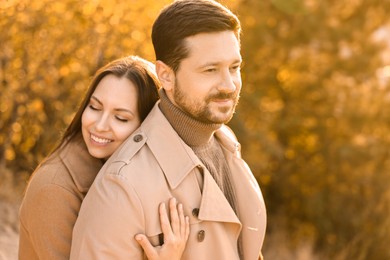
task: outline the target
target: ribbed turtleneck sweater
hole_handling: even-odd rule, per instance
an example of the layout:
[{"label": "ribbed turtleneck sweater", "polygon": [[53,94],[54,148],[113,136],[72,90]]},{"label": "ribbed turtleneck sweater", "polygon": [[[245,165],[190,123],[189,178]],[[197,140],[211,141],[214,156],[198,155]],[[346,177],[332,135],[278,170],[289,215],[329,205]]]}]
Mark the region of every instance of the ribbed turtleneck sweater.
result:
[{"label": "ribbed turtleneck sweater", "polygon": [[[160,97],[159,108],[175,130],[185,143],[192,148],[194,152],[209,171],[212,176],[235,212],[237,213],[235,202],[235,193],[231,181],[231,173],[221,147],[214,135],[215,131],[219,129],[223,124],[209,124],[198,121],[174,105],[166,95],[164,89],[160,89],[159,93]],[[239,255],[241,259],[243,254],[241,236],[240,236],[237,243]]]},{"label": "ribbed turtleneck sweater", "polygon": [[234,191],[231,183],[230,170],[228,166],[221,147],[214,135],[215,131],[219,129],[223,124],[209,124],[198,121],[174,105],[166,95],[165,91],[162,88],[159,93],[160,95],[160,102],[159,107],[162,112],[175,130],[185,143],[192,148],[192,149],[208,170],[227,199],[234,210],[236,212]]}]

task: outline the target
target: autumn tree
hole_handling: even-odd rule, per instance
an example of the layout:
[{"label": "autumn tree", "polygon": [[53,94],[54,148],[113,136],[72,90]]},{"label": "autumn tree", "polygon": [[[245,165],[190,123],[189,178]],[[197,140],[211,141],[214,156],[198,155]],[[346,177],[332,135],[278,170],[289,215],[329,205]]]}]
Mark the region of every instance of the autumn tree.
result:
[{"label": "autumn tree", "polygon": [[389,259],[390,253],[386,241],[390,241],[389,230],[389,194],[387,187],[390,175],[389,138],[390,109],[389,84],[378,74],[388,61],[382,59],[385,45],[377,37],[389,23],[390,2],[376,1],[310,1],[298,0],[290,1],[276,0],[266,1],[242,0],[239,9],[244,28],[243,53],[245,62],[244,73],[244,85],[238,118],[235,124],[242,134],[244,154],[249,160],[264,191],[269,213],[269,233],[279,228],[285,228],[292,248],[304,240],[314,240],[315,248],[327,259]]},{"label": "autumn tree", "polygon": [[[390,193],[386,185],[390,179],[390,98],[389,94],[390,60],[386,50],[390,38],[389,1],[369,0],[335,0],[325,1],[303,0],[224,0],[238,15],[242,23],[243,86],[239,107],[230,125],[235,131],[242,146],[243,156],[250,166],[262,188],[268,211],[268,237],[282,229],[286,234],[288,246],[293,250],[303,241],[311,241],[317,253],[325,259],[390,259],[390,251],[386,243],[390,240]],[[24,181],[37,165],[50,151],[73,116],[93,74],[97,68],[114,59],[134,53],[153,61],[154,56],[150,38],[151,26],[160,9],[171,0],[120,1],[116,0],[84,1],[20,0],[0,2],[0,180],[5,169]],[[266,238],[264,251],[276,251],[280,245]]]},{"label": "autumn tree", "polygon": [[71,120],[94,72],[97,68],[114,59],[131,54],[139,55],[149,59],[154,59],[150,36],[151,25],[162,6],[170,1],[131,1],[131,3],[120,1],[76,1],[72,0],[58,1],[43,0],[45,1],[22,1],[12,2],[1,8],[0,25],[1,29],[0,68],[1,95],[0,100],[1,119],[0,146],[0,167],[10,169],[18,173],[25,172],[30,173],[37,164],[51,149],[65,127]]}]

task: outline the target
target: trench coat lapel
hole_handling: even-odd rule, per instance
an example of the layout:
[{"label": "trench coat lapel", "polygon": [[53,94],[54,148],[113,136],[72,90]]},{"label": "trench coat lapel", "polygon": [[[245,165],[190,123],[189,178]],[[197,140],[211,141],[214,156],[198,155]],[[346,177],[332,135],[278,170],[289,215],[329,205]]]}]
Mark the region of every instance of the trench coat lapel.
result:
[{"label": "trench coat lapel", "polygon": [[203,169],[204,174],[203,187],[201,201],[198,218],[201,220],[237,223],[241,226],[238,218],[229,203],[209,172],[194,153],[191,148],[186,145],[180,138],[163,115],[158,107],[158,102],[145,120],[141,127],[146,136],[153,136],[153,138],[148,138],[147,143],[161,167],[171,188],[175,189],[185,178],[189,173]]},{"label": "trench coat lapel", "polygon": [[[263,244],[257,241],[263,241],[265,235],[266,219],[264,203],[258,203],[264,201],[257,183],[253,176],[247,175],[237,175],[233,174],[233,182],[235,185],[237,205],[238,205],[238,212],[242,225],[242,229],[241,233],[244,256],[244,259],[257,259],[260,250]],[[236,168],[233,165],[232,171],[241,170]],[[241,167],[247,167],[245,164]],[[240,159],[236,158],[234,159],[238,160]]]},{"label": "trench coat lapel", "polygon": [[142,124],[140,128],[147,138],[146,144],[147,143],[163,171],[171,189],[176,189],[179,185],[191,171],[199,165],[200,161],[194,154],[190,147],[185,144],[178,135],[167,120],[158,107],[159,100]]},{"label": "trench coat lapel", "polygon": [[198,216],[200,220],[210,221],[229,222],[238,224],[241,227],[240,221],[221,190],[220,189],[207,169],[204,169],[203,189],[201,203]]},{"label": "trench coat lapel", "polygon": [[217,136],[225,148],[224,152],[230,169],[232,174],[232,181],[236,192],[236,196],[238,215],[242,225],[242,229],[241,233],[244,256],[244,259],[257,259],[262,243],[254,244],[257,241],[264,241],[266,222],[266,211],[264,201],[258,184],[247,164],[241,159],[240,149],[240,145],[232,139],[226,129],[220,129],[222,130],[217,132]]}]

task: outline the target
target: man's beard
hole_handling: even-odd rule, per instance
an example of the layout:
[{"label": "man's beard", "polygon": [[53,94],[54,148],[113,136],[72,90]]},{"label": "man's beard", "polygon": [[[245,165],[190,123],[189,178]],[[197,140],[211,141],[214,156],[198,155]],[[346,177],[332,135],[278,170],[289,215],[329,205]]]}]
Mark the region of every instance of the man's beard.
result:
[{"label": "man's beard", "polygon": [[[229,122],[233,116],[236,107],[238,103],[239,97],[238,92],[230,93],[224,93],[220,92],[207,96],[205,100],[203,100],[196,102],[197,100],[192,101],[190,96],[186,96],[182,90],[180,86],[176,80],[175,85],[175,89],[173,93],[173,97],[175,102],[179,108],[191,117],[201,122],[208,124],[225,124]],[[223,118],[216,118],[216,117],[211,109],[208,105],[213,101],[217,99],[228,99],[233,100],[233,107],[220,108],[219,112],[225,114],[231,113],[227,117]]]}]

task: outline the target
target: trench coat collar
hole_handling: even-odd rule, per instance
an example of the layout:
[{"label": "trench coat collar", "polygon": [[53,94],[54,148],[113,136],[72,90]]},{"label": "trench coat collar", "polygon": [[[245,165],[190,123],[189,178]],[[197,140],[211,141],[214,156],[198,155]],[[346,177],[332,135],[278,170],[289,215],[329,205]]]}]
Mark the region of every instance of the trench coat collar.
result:
[{"label": "trench coat collar", "polygon": [[94,180],[97,174],[103,165],[103,162],[99,159],[95,158],[90,155],[84,142],[82,136],[77,136],[63,147],[59,152],[59,156],[65,166],[68,170],[78,190],[83,193],[86,193]]},{"label": "trench coat collar", "polygon": [[201,220],[210,221],[214,221],[229,222],[239,224],[237,232],[241,230],[241,223],[233,209],[227,200],[225,196],[218,186],[209,172],[205,168],[204,173],[203,191],[201,203],[200,205],[198,218]]},{"label": "trench coat collar", "polygon": [[170,124],[169,122],[163,114],[158,106],[159,102],[158,102],[140,127],[147,137],[147,143],[166,176],[168,182],[170,186],[170,188],[175,189],[195,167],[200,167],[201,162],[194,154],[191,148],[187,146]]},{"label": "trench coat collar", "polygon": [[[224,195],[205,166],[201,162],[190,147],[183,141],[172,127],[160,110],[157,103],[150,115],[144,122],[141,127],[147,137],[147,144],[155,155],[155,157],[162,169],[171,188],[175,189],[194,168],[198,168],[203,174],[203,186],[202,197],[200,205],[198,219],[203,220],[229,222],[239,224],[237,231],[239,231],[241,226],[240,221]],[[228,149],[235,151],[236,144],[227,144]],[[218,136],[223,135],[223,131],[219,133]]]},{"label": "trench coat collar", "polygon": [[118,162],[120,161],[126,164],[130,163],[134,155],[144,146],[148,146],[165,174],[169,185],[171,189],[175,189],[195,167],[201,166],[200,160],[195,156],[190,156],[194,154],[190,147],[185,144],[167,120],[158,107],[159,101],[158,101],[140,126],[120,147],[109,160],[109,162]]},{"label": "trench coat collar", "polygon": [[[202,197],[199,208],[199,219],[202,220],[229,222],[238,224],[238,232],[241,227],[240,222],[233,209],[207,169],[189,146],[185,144],[158,107],[158,101],[141,125],[128,139],[109,160],[118,161],[129,163],[134,155],[145,145],[150,149],[165,175],[168,185],[172,190],[176,189],[185,178],[190,173],[197,167],[204,177],[203,184]],[[230,152],[236,151],[237,145],[232,141],[222,144]],[[218,130],[217,138],[224,142],[228,140],[228,137],[223,137],[225,134],[224,130]]]}]

